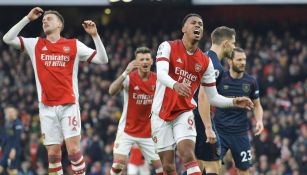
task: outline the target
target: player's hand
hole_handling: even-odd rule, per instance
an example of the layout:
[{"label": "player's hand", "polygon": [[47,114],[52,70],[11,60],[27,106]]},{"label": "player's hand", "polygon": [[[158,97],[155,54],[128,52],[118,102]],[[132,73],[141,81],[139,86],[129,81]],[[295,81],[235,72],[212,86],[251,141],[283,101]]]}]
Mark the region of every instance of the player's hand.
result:
[{"label": "player's hand", "polygon": [[9,154],[9,158],[10,160],[14,160],[16,156],[16,150],[15,149],[11,149],[10,153]]},{"label": "player's hand", "polygon": [[206,143],[208,143],[212,144],[216,143],[217,139],[216,140],[216,135],[212,128],[207,128],[206,127],[205,132],[207,138]]},{"label": "player's hand", "polygon": [[127,67],[125,71],[128,73],[126,74],[128,74],[135,69],[139,68],[140,66],[140,64],[135,60],[134,60],[130,62]]},{"label": "player's hand", "polygon": [[255,131],[255,136],[260,135],[264,128],[263,123],[262,121],[258,121],[256,122]]},{"label": "player's hand", "polygon": [[244,108],[250,110],[254,108],[254,104],[253,103],[250,99],[251,98],[243,97],[238,97],[234,98],[233,102],[235,107]]},{"label": "player's hand", "polygon": [[187,85],[183,83],[176,82],[174,85],[173,89],[174,87],[174,89],[180,96],[188,98],[191,94],[191,90],[188,85]]},{"label": "player's hand", "polygon": [[37,19],[44,13],[43,9],[40,8],[40,7],[36,7],[32,9],[31,10],[28,14],[27,16],[31,22],[32,21],[33,21]]},{"label": "player's hand", "polygon": [[88,34],[92,36],[96,36],[98,34],[97,30],[96,25],[93,21],[89,20],[87,20],[83,22],[82,25],[84,29]]}]

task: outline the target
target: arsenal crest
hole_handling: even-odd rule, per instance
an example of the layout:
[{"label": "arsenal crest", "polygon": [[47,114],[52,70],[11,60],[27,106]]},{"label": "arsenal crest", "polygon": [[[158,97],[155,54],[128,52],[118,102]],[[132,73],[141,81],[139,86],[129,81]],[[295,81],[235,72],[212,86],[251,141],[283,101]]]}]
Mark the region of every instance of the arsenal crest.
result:
[{"label": "arsenal crest", "polygon": [[63,50],[65,53],[69,53],[70,51],[70,47],[66,46],[65,47],[64,45]]},{"label": "arsenal crest", "polygon": [[242,84],[242,90],[246,93],[248,93],[250,90],[250,84]]},{"label": "arsenal crest", "polygon": [[198,72],[201,70],[201,65],[197,63],[195,65],[195,71]]},{"label": "arsenal crest", "polygon": [[152,138],[154,143],[157,143],[157,137],[155,136]]}]

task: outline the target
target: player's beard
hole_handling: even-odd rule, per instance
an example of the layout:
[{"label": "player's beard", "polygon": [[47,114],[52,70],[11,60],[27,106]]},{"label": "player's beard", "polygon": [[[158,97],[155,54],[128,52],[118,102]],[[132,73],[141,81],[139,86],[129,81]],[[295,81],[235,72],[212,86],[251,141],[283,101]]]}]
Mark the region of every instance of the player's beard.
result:
[{"label": "player's beard", "polygon": [[240,70],[240,68],[234,65],[232,65],[232,70],[237,73],[243,73],[245,70],[245,66],[243,70]]}]

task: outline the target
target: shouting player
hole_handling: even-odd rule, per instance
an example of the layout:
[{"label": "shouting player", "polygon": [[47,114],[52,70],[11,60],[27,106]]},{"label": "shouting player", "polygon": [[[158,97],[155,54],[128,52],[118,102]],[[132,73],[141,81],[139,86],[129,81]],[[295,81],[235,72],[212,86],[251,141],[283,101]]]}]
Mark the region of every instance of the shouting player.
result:
[{"label": "shouting player", "polygon": [[196,14],[189,14],[183,19],[182,28],[183,36],[181,40],[167,41],[163,42],[159,47],[157,54],[157,79],[155,95],[153,102],[151,119],[152,131],[152,136],[155,143],[155,147],[160,156],[165,174],[171,175],[176,174],[174,158],[176,145],[182,161],[186,169],[188,175],[201,175],[201,173],[194,152],[196,136],[193,111],[197,103],[193,99],[194,94],[199,85],[205,86],[205,90],[210,103],[214,106],[225,107],[233,107],[252,108],[253,104],[250,99],[245,97],[229,98],[224,97],[218,94],[215,85],[215,80],[214,69],[211,60],[198,48],[198,44],[203,35],[203,21],[200,15]]}]

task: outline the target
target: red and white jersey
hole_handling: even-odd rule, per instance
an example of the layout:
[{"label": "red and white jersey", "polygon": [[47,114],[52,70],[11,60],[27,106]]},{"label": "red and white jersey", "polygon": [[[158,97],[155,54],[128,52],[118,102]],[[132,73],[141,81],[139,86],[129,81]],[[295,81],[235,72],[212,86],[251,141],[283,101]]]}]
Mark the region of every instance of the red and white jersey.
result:
[{"label": "red and white jersey", "polygon": [[60,38],[55,44],[43,38],[27,38],[19,37],[21,45],[21,48],[27,52],[31,59],[35,74],[37,90],[38,94],[38,100],[44,104],[48,106],[52,106],[73,103],[77,103],[79,95],[78,92],[78,83],[77,78],[79,61],[86,61],[90,62],[95,55],[96,51],[88,47],[76,39],[70,39]]},{"label": "red and white jersey", "polygon": [[123,83],[124,103],[123,112],[118,127],[118,131],[124,131],[128,134],[135,137],[144,138],[151,138],[151,133],[150,114],[155,90],[156,80],[156,75],[154,72],[150,72],[149,78],[147,81],[143,81],[139,75],[138,70],[135,70],[129,74]]},{"label": "red and white jersey", "polygon": [[152,111],[165,121],[170,121],[174,120],[177,116],[184,112],[192,110],[196,107],[196,103],[193,98],[195,93],[201,82],[203,86],[215,86],[215,78],[214,69],[211,61],[199,48],[192,54],[188,54],[181,40],[174,40],[176,41],[164,42],[159,46],[156,62],[165,61],[169,62],[169,70],[168,75],[174,80],[180,83],[184,82],[184,83],[188,84],[192,92],[191,96],[187,98],[179,96],[176,91],[162,84],[158,79],[156,83],[156,90],[152,107]]}]

